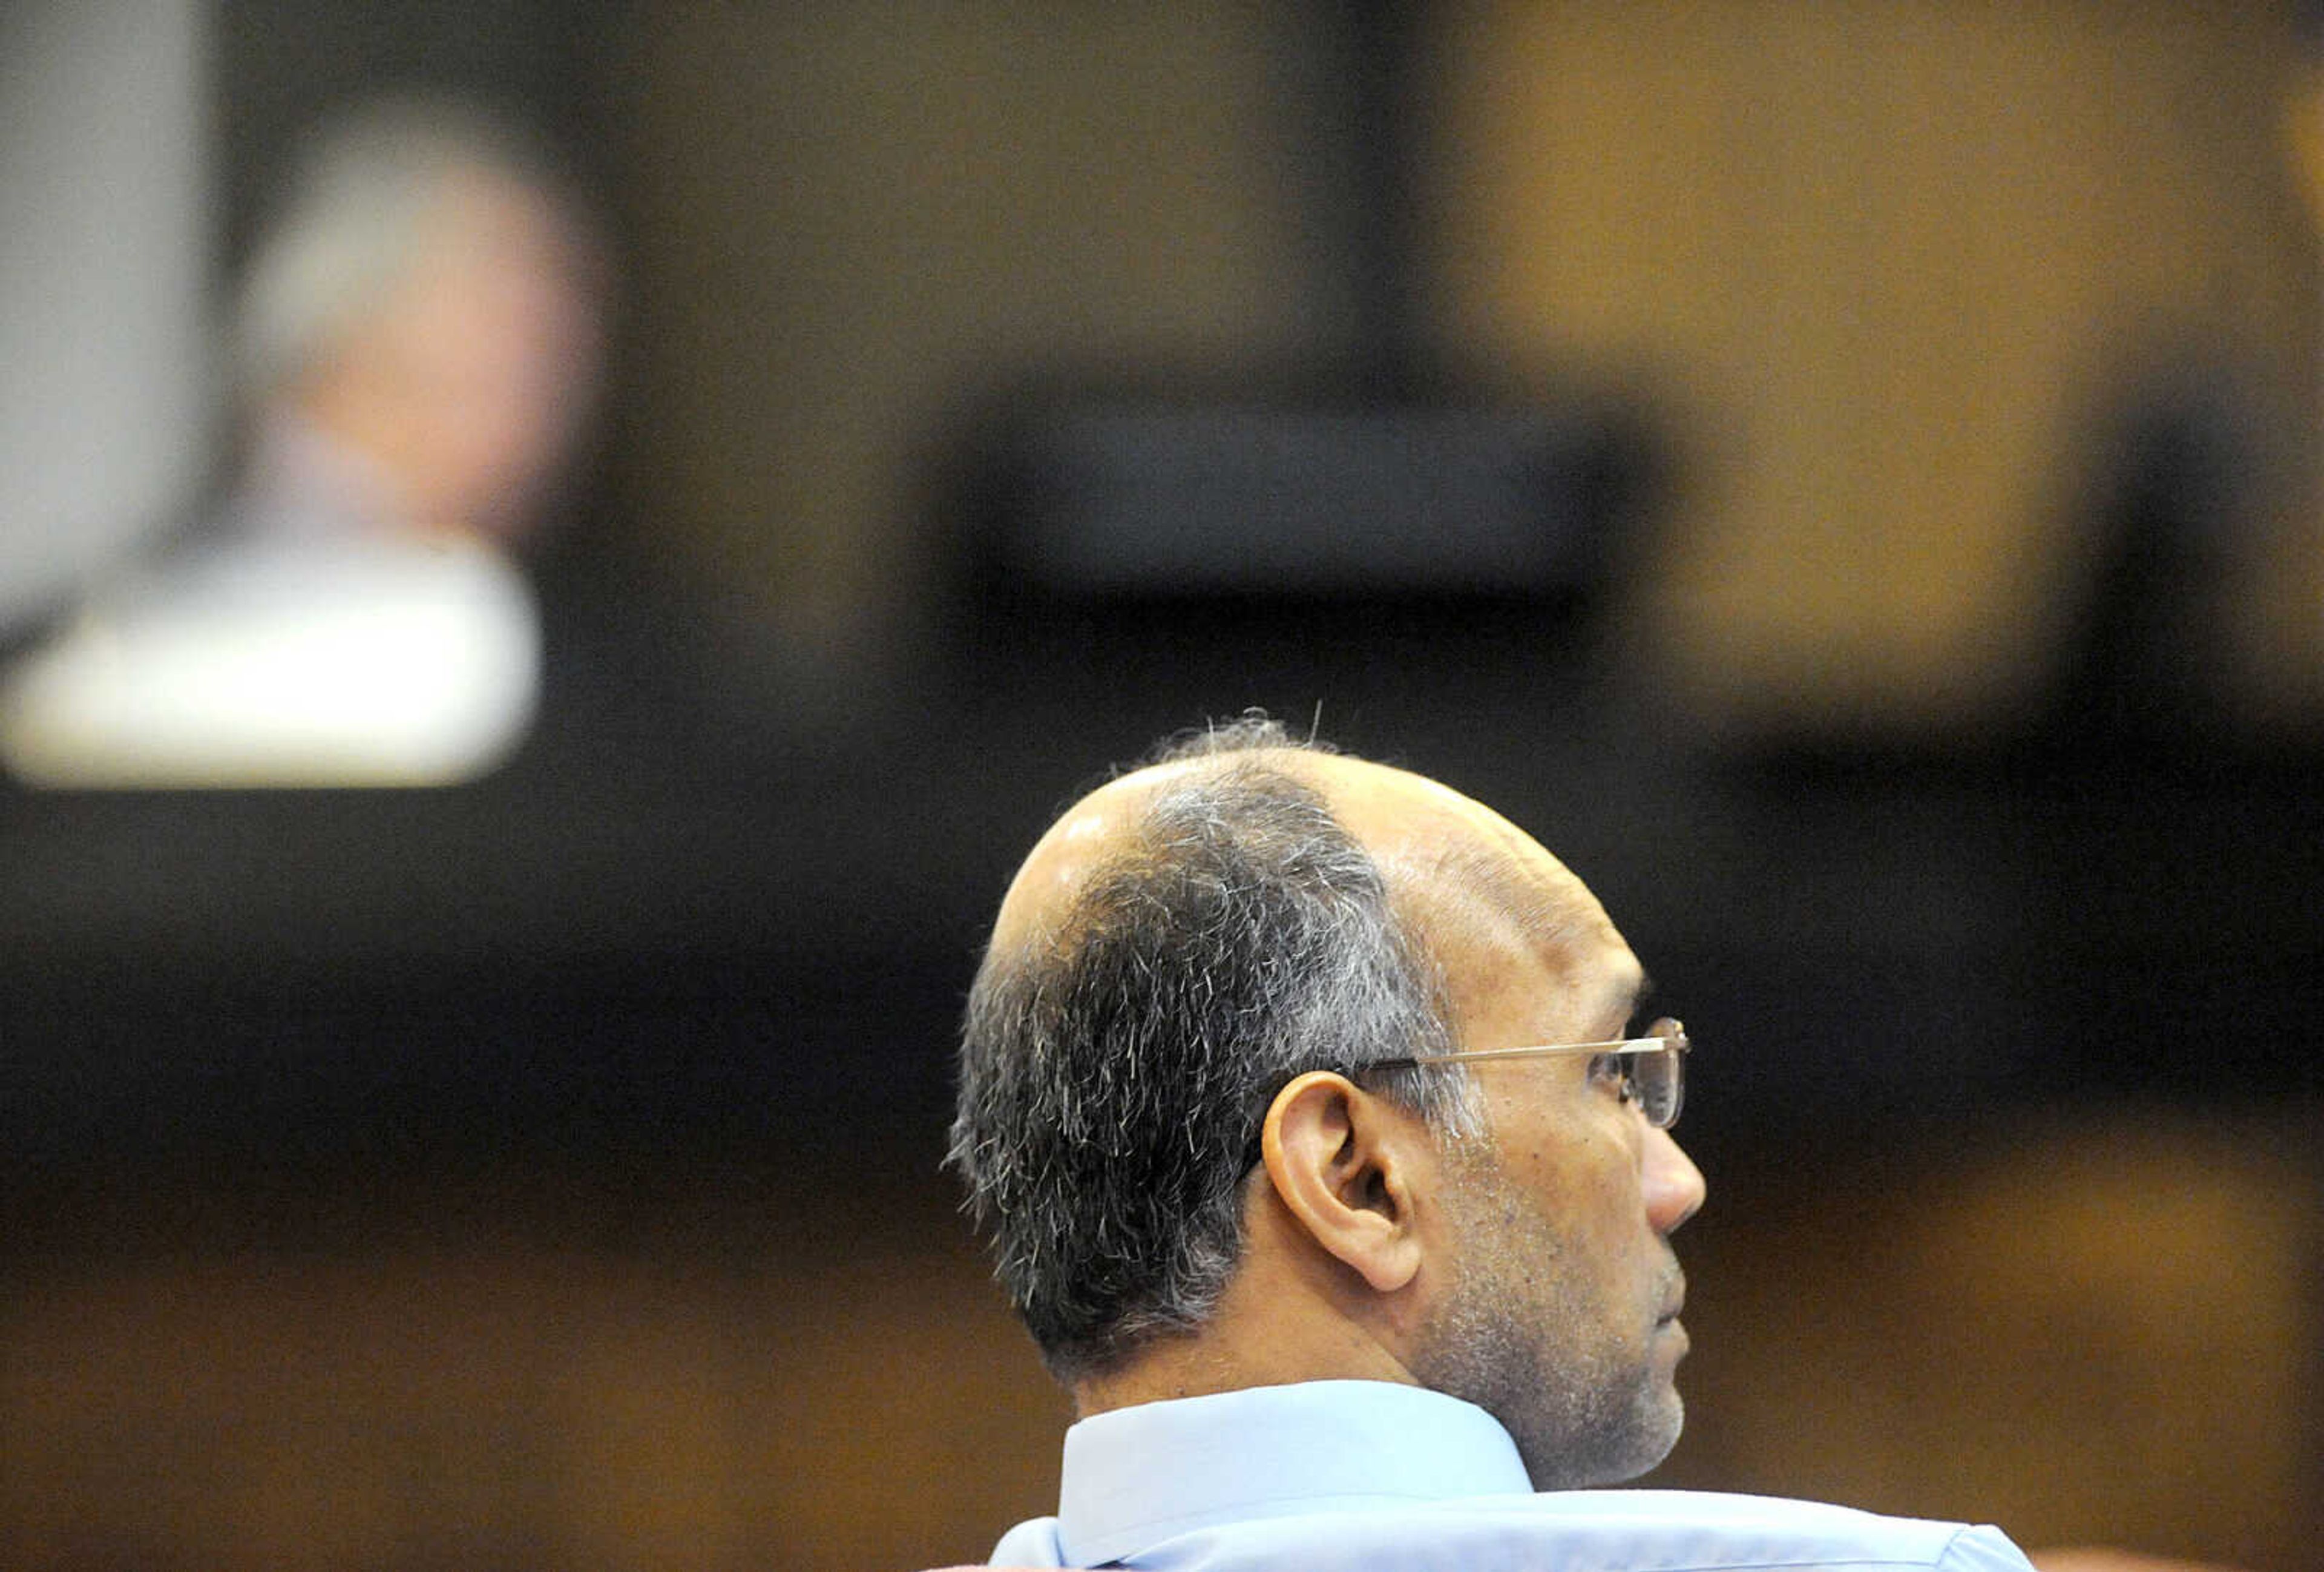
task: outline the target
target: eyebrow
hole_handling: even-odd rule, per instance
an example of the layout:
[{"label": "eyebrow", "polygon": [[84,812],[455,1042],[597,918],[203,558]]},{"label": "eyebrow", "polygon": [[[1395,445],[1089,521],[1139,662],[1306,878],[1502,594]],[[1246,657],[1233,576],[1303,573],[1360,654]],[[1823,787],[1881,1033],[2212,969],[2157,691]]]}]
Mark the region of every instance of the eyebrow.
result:
[{"label": "eyebrow", "polygon": [[1635,984],[1614,994],[1610,999],[1621,1006],[1620,1031],[1626,1034],[1629,1031],[1646,1003],[1655,994],[1655,985],[1652,976],[1641,970]]}]

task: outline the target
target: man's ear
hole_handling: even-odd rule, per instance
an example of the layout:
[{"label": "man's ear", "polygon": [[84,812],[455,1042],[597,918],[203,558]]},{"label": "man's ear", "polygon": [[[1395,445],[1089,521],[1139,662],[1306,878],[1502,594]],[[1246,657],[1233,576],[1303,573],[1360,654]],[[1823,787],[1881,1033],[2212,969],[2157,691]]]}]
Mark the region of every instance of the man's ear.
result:
[{"label": "man's ear", "polygon": [[1296,1077],[1276,1095],[1261,1129],[1263,1166],[1278,1199],[1321,1248],[1356,1271],[1378,1292],[1392,1293],[1406,1286],[1419,1271],[1423,1252],[1416,1224],[1412,1142],[1417,1119],[1355,1086],[1344,1075],[1315,1070]]}]

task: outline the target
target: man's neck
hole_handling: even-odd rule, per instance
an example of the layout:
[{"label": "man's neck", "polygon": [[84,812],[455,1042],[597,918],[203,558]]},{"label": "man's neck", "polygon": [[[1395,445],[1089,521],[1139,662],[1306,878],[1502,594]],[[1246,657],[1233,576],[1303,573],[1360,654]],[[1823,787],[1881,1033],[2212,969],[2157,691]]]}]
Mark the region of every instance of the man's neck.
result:
[{"label": "man's neck", "polygon": [[1244,1389],[1333,1379],[1368,1380],[1419,1385],[1411,1371],[1375,1331],[1307,1285],[1296,1286],[1277,1278],[1278,1259],[1263,1251],[1248,1254],[1206,1324],[1194,1332],[1160,1336],[1124,1366],[1074,1383],[1073,1395],[1081,1417],[1133,1405]]}]

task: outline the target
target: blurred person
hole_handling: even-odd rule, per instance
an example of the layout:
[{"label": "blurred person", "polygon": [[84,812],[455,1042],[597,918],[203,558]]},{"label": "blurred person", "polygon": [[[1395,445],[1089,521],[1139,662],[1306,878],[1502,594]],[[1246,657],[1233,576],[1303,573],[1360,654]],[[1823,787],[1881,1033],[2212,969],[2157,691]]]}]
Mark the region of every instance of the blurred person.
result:
[{"label": "blurred person", "polygon": [[0,752],[18,776],[43,785],[427,785],[471,778],[497,764],[524,735],[536,701],[540,656],[537,609],[509,549],[536,525],[592,402],[601,353],[601,260],[579,204],[526,142],[481,115],[447,106],[402,102],[370,106],[328,130],[309,153],[281,208],[258,239],[235,304],[231,345],[243,445],[223,504],[161,553],[97,594],[60,635],[17,664],[0,696]]},{"label": "blurred person", "polygon": [[1646,973],[1590,889],[1536,841],[1490,809],[1427,778],[1342,755],[1255,716],[1186,741],[1074,803],[1037,843],[1006,894],[966,1009],[950,1160],[996,1250],[999,1279],[1079,1413],[1065,1441],[1059,1511],[1010,1530],[991,1558],[1008,1565],[1172,1567],[1723,1568],[1867,1566],[2024,1569],[2025,1557],[1996,1528],[1898,1519],[1820,1503],[1695,1492],[1599,1489],[1654,1468],[1680,1436],[1684,1281],[1670,1239],[1705,1200],[1704,1179],[1674,1139],[1688,1039],[1674,1020],[1641,1026]]}]

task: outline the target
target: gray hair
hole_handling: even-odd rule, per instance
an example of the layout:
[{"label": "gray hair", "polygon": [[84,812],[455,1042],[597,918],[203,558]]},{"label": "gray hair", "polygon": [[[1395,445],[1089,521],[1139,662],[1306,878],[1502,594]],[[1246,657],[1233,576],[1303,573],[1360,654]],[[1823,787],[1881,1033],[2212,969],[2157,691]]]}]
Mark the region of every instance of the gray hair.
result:
[{"label": "gray hair", "polygon": [[[1247,754],[1157,792],[1126,848],[1087,880],[1057,933],[1044,944],[987,953],[967,1002],[949,1163],[968,1184],[970,1212],[994,1240],[998,1277],[1056,1375],[1067,1382],[1119,1367],[1150,1337],[1202,1325],[1232,1272],[1242,1249],[1242,1188],[1273,1094],[1297,1074],[1448,1049],[1452,1033],[1442,978],[1392,912],[1381,871],[1310,787],[1248,750],[1302,747],[1272,722],[1251,717],[1162,755]],[[1465,1079],[1453,1070],[1387,1071],[1379,1089],[1448,1130],[1470,1127]]]},{"label": "gray hair", "polygon": [[318,362],[373,311],[420,259],[429,239],[429,224],[453,176],[484,171],[539,192],[577,215],[576,199],[544,152],[516,126],[469,104],[397,97],[372,104],[327,126],[306,152],[242,273],[233,311],[232,369],[238,396],[248,404],[259,403]]}]

